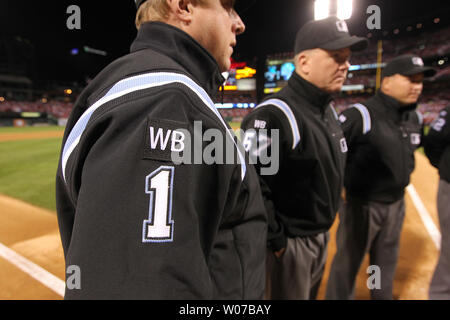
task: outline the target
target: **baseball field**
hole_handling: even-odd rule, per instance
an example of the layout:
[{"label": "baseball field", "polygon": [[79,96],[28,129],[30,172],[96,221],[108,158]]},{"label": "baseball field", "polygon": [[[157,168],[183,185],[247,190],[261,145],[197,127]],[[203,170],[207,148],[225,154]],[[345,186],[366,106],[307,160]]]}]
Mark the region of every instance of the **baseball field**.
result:
[{"label": "baseball field", "polygon": [[[62,299],[64,288],[65,268],[55,211],[54,182],[63,131],[60,127],[34,127],[30,128],[0,128],[0,299]],[[438,182],[438,174],[421,152],[416,152],[416,166],[406,197],[406,217],[401,238],[400,255],[394,286],[394,299],[427,299],[427,293],[433,270],[437,261],[440,236],[436,208],[436,198]],[[358,274],[356,299],[369,299],[369,292],[366,283],[369,276],[366,272],[368,261],[367,257]],[[335,241],[338,218],[331,230],[331,237],[325,274],[318,297],[323,300],[331,260],[336,250]],[[232,124],[235,128],[239,124]]]}]

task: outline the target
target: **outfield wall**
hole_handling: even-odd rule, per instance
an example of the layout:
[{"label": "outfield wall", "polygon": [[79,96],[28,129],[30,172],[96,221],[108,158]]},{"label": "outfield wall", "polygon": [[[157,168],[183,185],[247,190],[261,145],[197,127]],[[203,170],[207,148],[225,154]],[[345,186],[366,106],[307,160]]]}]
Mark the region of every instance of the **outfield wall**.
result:
[{"label": "outfield wall", "polygon": [[12,127],[10,126],[19,127],[38,125],[47,124],[55,125],[59,123],[57,119],[46,113],[36,112],[14,112],[8,111],[6,112],[0,112],[0,127]]}]

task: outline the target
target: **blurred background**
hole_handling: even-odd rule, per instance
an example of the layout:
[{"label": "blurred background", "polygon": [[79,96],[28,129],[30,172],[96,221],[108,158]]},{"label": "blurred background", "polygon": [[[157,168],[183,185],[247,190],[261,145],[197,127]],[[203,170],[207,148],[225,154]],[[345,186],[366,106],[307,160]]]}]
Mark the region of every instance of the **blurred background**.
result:
[{"label": "blurred background", "polygon": [[[46,122],[63,126],[79,93],[100,70],[117,58],[128,53],[130,45],[136,34],[134,23],[135,9],[133,1],[23,1],[3,0],[0,5],[0,126]],[[362,102],[376,90],[376,77],[377,67],[383,68],[385,62],[400,54],[413,53],[422,57],[427,65],[433,65],[439,72],[431,79],[427,79],[420,102],[420,111],[424,114],[426,124],[433,120],[440,108],[449,103],[450,5],[449,1],[376,1],[354,0],[350,15],[345,17],[351,33],[369,38],[370,46],[364,51],[353,55],[348,79],[340,94],[335,96],[338,112],[357,101]],[[314,18],[315,0],[296,1],[292,0],[258,0],[256,5],[245,13],[243,19],[247,27],[246,32],[239,37],[227,83],[224,89],[215,99],[222,113],[229,121],[237,122],[268,94],[278,91],[285,85],[293,70],[293,44],[297,30],[307,21]],[[380,10],[381,29],[368,30],[367,21],[372,15],[366,12],[369,5],[377,5]],[[69,30],[66,22],[72,15],[66,11],[72,4],[80,7],[80,29]],[[32,112],[22,121],[14,121],[18,116],[9,113]],[[379,45],[382,51],[378,57]]]}]

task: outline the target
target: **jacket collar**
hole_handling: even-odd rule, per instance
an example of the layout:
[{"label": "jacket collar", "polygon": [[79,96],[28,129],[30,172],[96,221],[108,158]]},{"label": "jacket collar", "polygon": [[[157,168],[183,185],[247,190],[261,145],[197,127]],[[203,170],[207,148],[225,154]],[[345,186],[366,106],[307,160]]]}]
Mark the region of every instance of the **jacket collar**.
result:
[{"label": "jacket collar", "polygon": [[218,88],[223,84],[225,80],[222,75],[215,59],[198,42],[185,32],[173,26],[160,22],[149,22],[141,25],[136,38],[131,46],[131,52],[147,49],[151,49],[167,56],[174,60],[186,70],[210,96],[214,96],[217,92]]},{"label": "jacket collar", "polygon": [[303,78],[295,72],[294,72],[288,82],[288,86],[298,94],[304,98],[313,106],[323,112],[332,100],[331,95],[324,91],[320,89],[308,81]]},{"label": "jacket collar", "polygon": [[376,94],[377,99],[382,103],[378,104],[381,105],[383,110],[391,117],[396,121],[401,121],[403,114],[412,111],[416,109],[417,103],[406,105],[402,104],[394,98],[390,96],[385,94],[380,90]]}]

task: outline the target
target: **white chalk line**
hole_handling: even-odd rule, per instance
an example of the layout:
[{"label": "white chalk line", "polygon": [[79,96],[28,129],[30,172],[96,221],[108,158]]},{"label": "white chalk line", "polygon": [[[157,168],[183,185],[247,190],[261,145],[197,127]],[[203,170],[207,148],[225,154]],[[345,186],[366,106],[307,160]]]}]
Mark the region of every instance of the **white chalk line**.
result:
[{"label": "white chalk line", "polygon": [[0,256],[30,276],[62,297],[64,297],[65,287],[65,282],[31,261],[20,255],[11,249],[1,243],[0,244]]},{"label": "white chalk line", "polygon": [[430,214],[423,203],[419,195],[416,190],[412,184],[411,184],[406,188],[408,192],[426,229],[437,249],[440,250],[441,244],[441,234],[439,230],[436,226],[432,219]]}]

